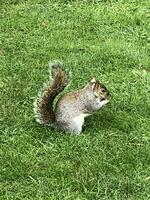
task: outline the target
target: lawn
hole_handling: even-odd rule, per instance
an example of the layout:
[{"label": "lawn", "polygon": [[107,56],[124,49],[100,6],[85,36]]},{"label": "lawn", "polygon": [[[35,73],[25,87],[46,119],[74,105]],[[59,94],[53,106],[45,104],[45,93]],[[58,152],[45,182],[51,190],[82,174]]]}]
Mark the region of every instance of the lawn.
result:
[{"label": "lawn", "polygon": [[[108,0],[63,1],[51,0],[1,0],[1,30],[0,35],[1,41],[0,54],[1,58],[0,67],[0,86],[1,96],[0,101],[1,109],[0,120],[1,124],[0,130],[0,200],[102,200],[150,200],[150,90],[150,1],[146,0],[122,0],[118,1]],[[63,61],[66,68],[72,71],[72,82],[65,92],[76,90],[82,87],[94,76],[107,86],[112,95],[111,104],[107,106],[91,117],[87,118],[85,131],[81,135],[63,134],[46,127],[40,125],[35,122],[33,111],[33,102],[38,90],[48,78],[48,62],[55,59]]]}]

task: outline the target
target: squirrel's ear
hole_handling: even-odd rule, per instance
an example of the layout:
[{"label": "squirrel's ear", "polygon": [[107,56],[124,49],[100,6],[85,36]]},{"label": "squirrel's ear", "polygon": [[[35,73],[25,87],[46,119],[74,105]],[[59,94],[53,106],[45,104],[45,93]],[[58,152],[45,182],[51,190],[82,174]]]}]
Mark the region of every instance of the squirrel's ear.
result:
[{"label": "squirrel's ear", "polygon": [[94,76],[90,82],[91,83],[96,83],[96,80]]},{"label": "squirrel's ear", "polygon": [[90,81],[90,85],[92,85],[92,89],[93,91],[96,83],[96,81],[95,77],[91,79],[93,80]]}]

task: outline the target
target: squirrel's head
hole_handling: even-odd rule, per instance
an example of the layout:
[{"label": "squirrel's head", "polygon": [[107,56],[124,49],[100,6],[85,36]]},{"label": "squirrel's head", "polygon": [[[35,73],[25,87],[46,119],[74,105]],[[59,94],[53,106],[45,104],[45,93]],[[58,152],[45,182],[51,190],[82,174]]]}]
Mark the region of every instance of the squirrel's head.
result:
[{"label": "squirrel's head", "polygon": [[105,85],[104,85],[94,78],[90,81],[90,82],[89,84],[91,89],[92,89],[93,92],[96,98],[97,98],[101,101],[108,100],[110,96],[109,92]]}]

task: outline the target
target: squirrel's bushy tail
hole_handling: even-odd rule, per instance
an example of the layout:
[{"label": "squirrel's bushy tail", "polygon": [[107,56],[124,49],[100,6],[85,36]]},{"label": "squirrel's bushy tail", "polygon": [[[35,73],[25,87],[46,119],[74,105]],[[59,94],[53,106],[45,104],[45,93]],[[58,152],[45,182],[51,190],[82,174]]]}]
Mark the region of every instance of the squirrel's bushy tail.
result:
[{"label": "squirrel's bushy tail", "polygon": [[[57,61],[53,61],[55,62],[49,64],[50,79],[48,83],[45,85],[39,93],[34,103],[34,110],[37,123],[38,122],[41,124],[50,125],[54,125],[55,119],[55,115],[53,107],[53,102],[55,98],[59,93],[63,91],[66,86],[68,85],[69,79],[68,74],[63,68],[63,64]],[[52,78],[52,81],[50,81],[51,80]]]}]

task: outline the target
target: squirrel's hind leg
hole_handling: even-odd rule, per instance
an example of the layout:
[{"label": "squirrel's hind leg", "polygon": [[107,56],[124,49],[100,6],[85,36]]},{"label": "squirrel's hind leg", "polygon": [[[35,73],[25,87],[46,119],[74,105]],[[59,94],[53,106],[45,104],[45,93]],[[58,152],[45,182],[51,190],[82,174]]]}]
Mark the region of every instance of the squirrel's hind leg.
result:
[{"label": "squirrel's hind leg", "polygon": [[80,119],[80,117],[75,117],[66,122],[65,121],[57,122],[57,126],[58,130],[60,130],[64,132],[79,134],[81,133],[83,124],[84,123],[84,119]]}]

